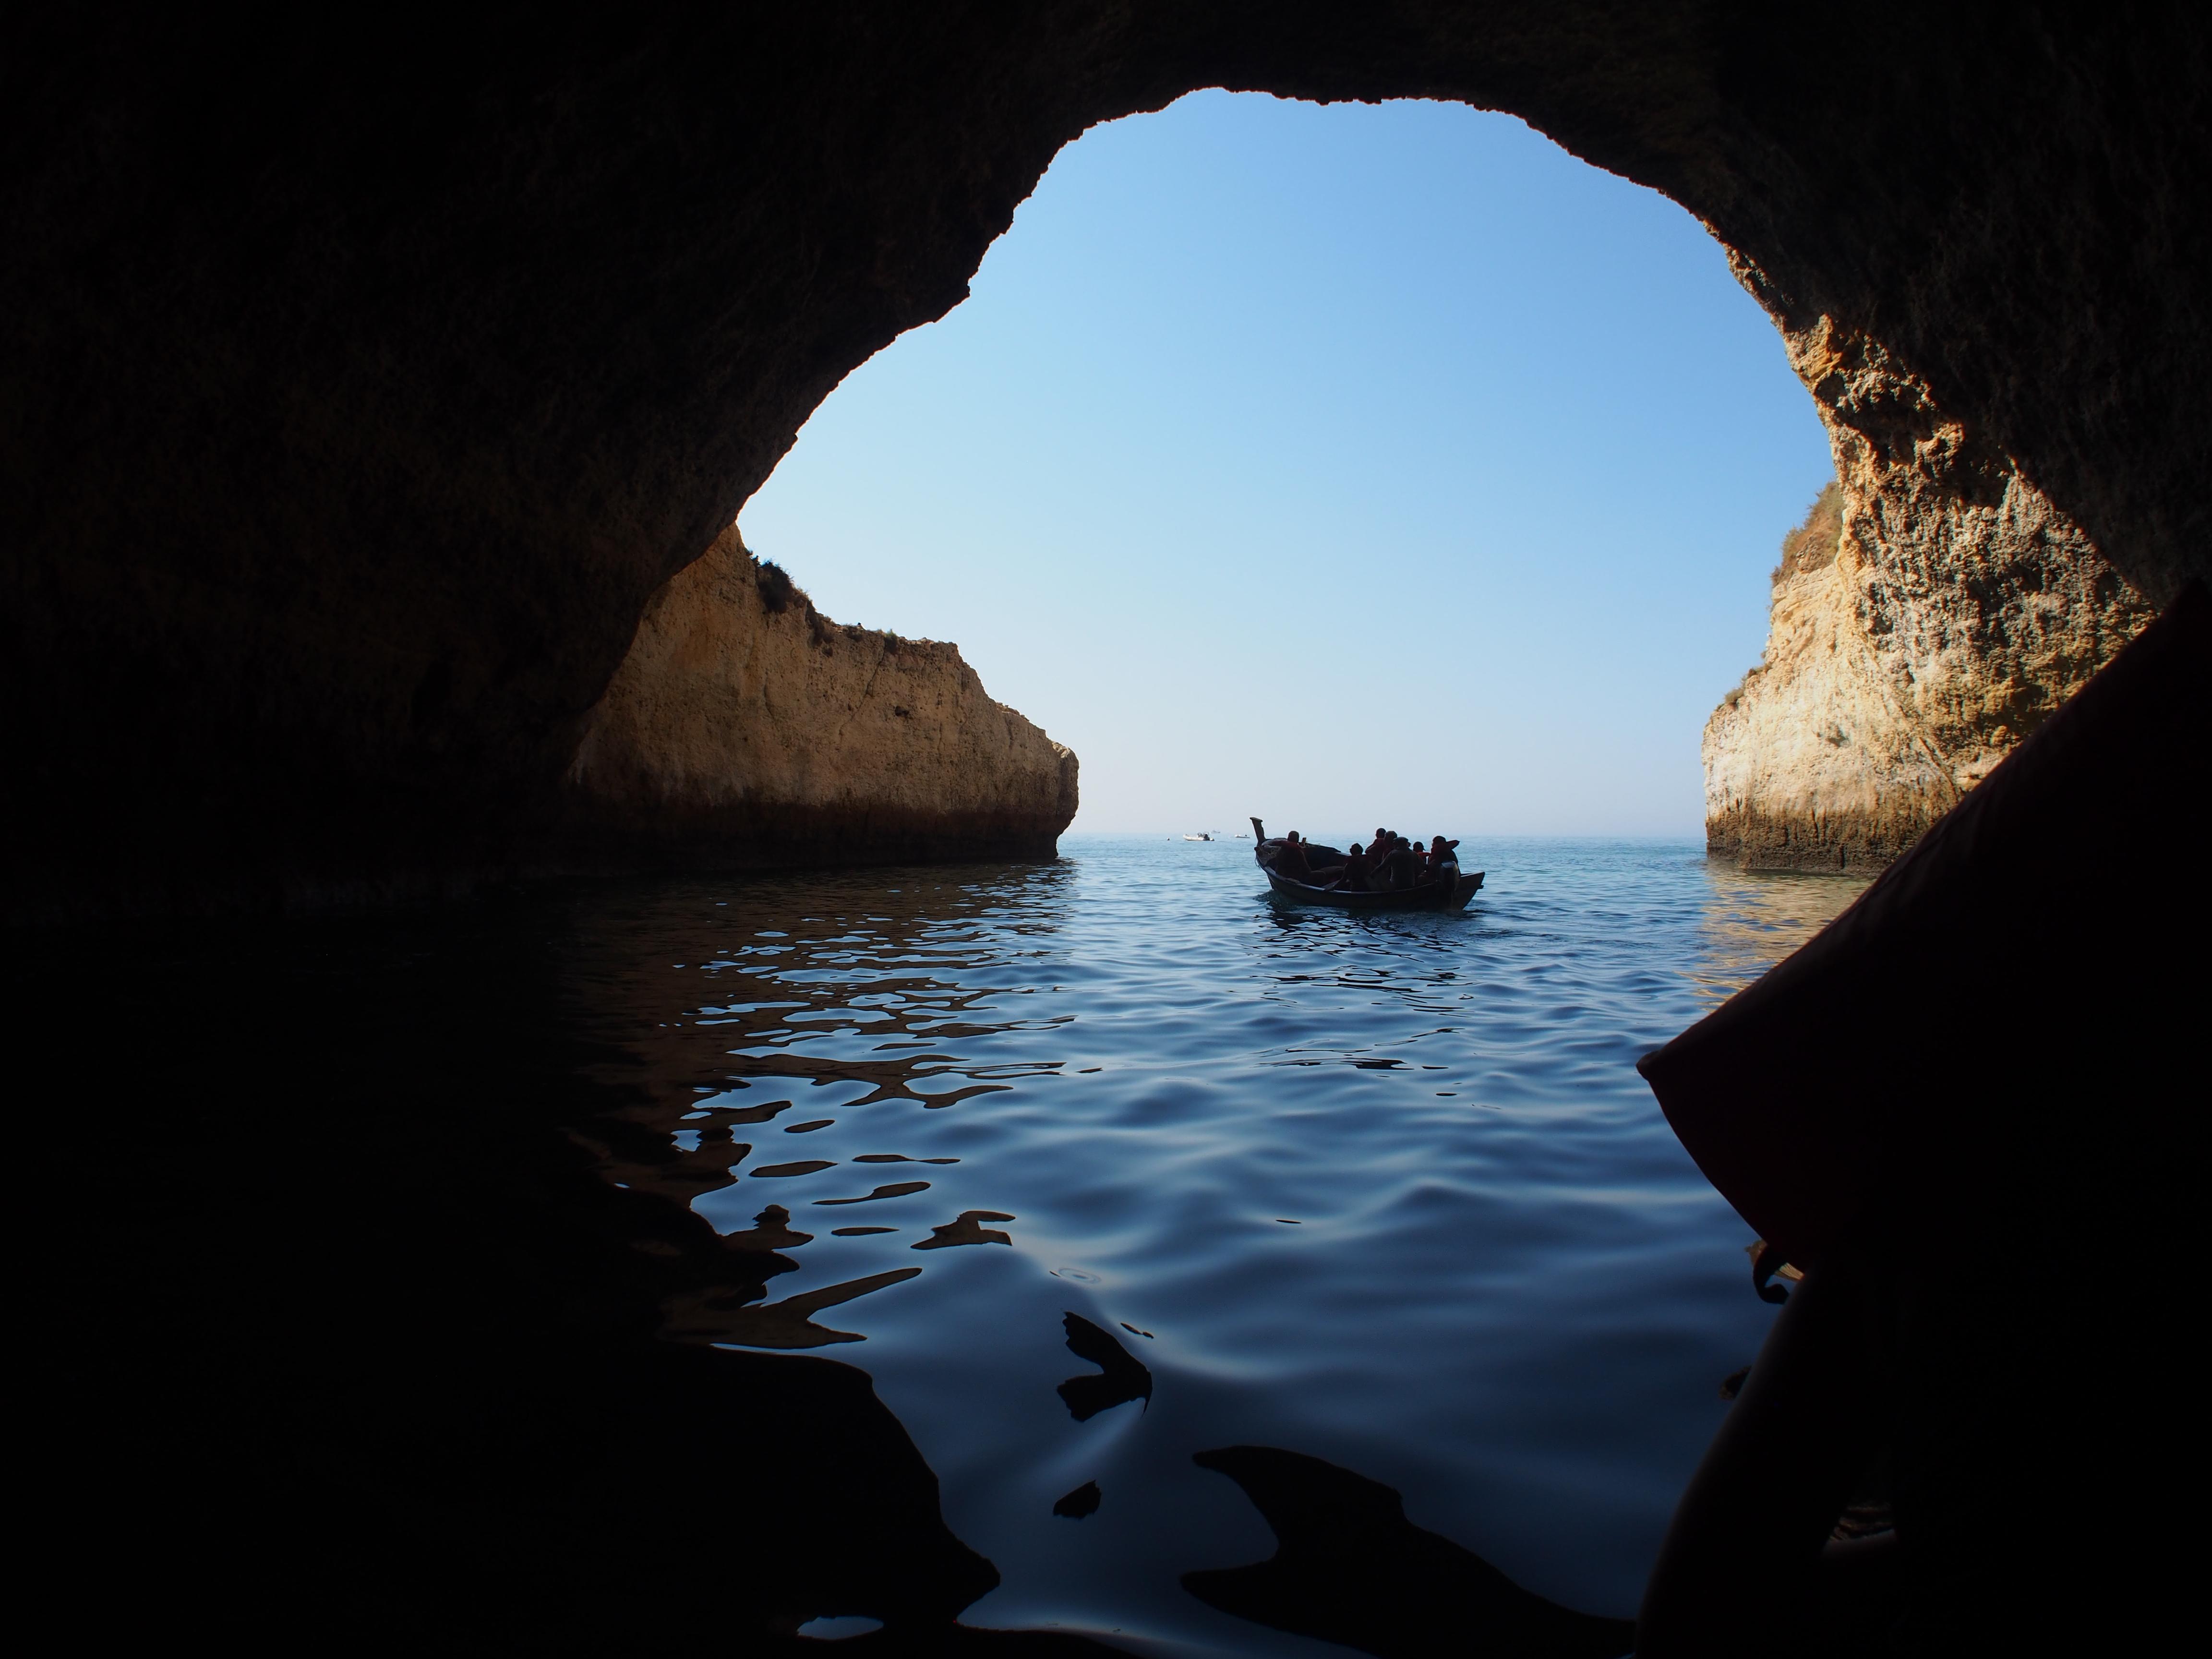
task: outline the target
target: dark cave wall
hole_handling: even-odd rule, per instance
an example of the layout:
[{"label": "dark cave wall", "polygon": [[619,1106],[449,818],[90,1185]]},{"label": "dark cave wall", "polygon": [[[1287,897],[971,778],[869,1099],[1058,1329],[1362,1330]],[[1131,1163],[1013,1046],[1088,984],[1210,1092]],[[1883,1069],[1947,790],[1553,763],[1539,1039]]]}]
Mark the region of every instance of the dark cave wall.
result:
[{"label": "dark cave wall", "polygon": [[1885,368],[1817,394],[1893,467],[1968,494],[2017,470],[2155,602],[2212,565],[2201,477],[2208,419],[2207,27],[2182,8],[1880,7],[1840,15],[1718,4],[1279,4],[1134,3],[477,9],[418,29],[321,12],[246,24],[118,9],[10,19],[1,60],[0,580],[5,583],[0,678],[14,748],[6,910],[17,918],[296,903],[449,890],[483,877],[562,866],[561,778],[654,589],[712,544],[841,376],[902,331],[944,313],[1059,147],[1089,125],[1213,84],[1316,98],[1449,97],[1517,112],[1584,158],[1665,191],[1709,222],[1786,330],[1851,342]]}]

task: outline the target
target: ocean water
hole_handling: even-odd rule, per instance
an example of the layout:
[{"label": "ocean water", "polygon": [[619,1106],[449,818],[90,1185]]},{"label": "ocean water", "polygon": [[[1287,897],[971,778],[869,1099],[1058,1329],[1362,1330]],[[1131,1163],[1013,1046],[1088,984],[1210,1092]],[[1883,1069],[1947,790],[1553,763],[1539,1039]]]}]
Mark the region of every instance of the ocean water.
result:
[{"label": "ocean water", "polygon": [[[1473,1551],[1525,1588],[1578,1610],[1629,1618],[1674,1499],[1725,1410],[1718,1385],[1754,1353],[1773,1311],[1752,1294],[1742,1224],[1682,1153],[1632,1064],[1804,940],[1860,890],[1839,878],[1743,875],[1688,843],[1487,840],[1461,849],[1488,879],[1465,914],[1364,916],[1278,906],[1242,842],[1070,836],[1057,862],[631,884],[564,898],[552,928],[562,1018],[593,1045],[598,1080],[622,1095],[623,1138],[580,1129],[606,1180],[685,1205],[726,1235],[757,1229],[790,1266],[741,1308],[676,1299],[665,1311],[676,1340],[818,1353],[863,1369],[938,1476],[946,1523],[1002,1576],[965,1623],[1081,1630],[1156,1650],[1261,1654],[1341,1651],[1215,1610],[1182,1588],[1182,1574],[1266,1559],[1275,1539],[1239,1486],[1192,1459],[1228,1445],[1271,1446],[1322,1459],[1399,1491],[1409,1520]],[[1149,1393],[1060,1385],[1099,1372],[1068,1345],[1070,1314],[1108,1334],[1149,1374]],[[1097,1507],[1077,1519],[1054,1506],[1090,1484]]]}]

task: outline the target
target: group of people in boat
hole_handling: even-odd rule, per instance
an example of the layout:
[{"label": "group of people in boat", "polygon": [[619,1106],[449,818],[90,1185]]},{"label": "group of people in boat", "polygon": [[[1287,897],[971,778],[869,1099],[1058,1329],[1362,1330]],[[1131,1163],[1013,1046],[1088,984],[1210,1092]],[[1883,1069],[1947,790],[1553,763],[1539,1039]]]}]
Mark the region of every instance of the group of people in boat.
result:
[{"label": "group of people in boat", "polygon": [[1435,881],[1455,879],[1459,873],[1455,855],[1458,841],[1437,834],[1426,845],[1379,826],[1369,843],[1354,842],[1340,860],[1333,848],[1312,850],[1324,860],[1316,864],[1309,856],[1310,846],[1292,830],[1275,854],[1271,867],[1279,875],[1327,890],[1340,889],[1354,891],[1391,891],[1421,886]]}]

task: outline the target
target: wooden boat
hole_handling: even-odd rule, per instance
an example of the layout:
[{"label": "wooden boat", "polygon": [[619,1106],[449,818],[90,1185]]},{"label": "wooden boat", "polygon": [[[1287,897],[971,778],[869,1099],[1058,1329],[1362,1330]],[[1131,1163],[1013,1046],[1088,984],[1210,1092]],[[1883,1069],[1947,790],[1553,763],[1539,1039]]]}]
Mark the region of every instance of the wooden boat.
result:
[{"label": "wooden boat", "polygon": [[[1364,891],[1328,887],[1278,874],[1273,867],[1274,854],[1285,843],[1282,838],[1267,837],[1259,817],[1253,817],[1255,860],[1267,876],[1274,896],[1289,902],[1363,911],[1462,909],[1483,884],[1486,872],[1460,873],[1448,879],[1429,881],[1407,889]],[[1324,864],[1343,861],[1346,855],[1340,849],[1307,842],[1309,856]]]}]

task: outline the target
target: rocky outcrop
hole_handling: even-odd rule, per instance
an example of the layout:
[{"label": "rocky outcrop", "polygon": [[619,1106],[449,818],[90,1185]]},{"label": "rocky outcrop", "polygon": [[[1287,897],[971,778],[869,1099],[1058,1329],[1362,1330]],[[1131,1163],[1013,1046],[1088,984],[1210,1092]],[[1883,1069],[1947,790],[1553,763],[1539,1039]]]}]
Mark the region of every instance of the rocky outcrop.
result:
[{"label": "rocky outcrop", "polygon": [[756,561],[732,525],[700,561],[672,578],[649,602],[628,653],[590,719],[569,770],[570,855],[584,862],[635,863],[645,848],[666,863],[690,868],[1048,855],[1077,808],[1077,757],[1017,712],[992,700],[955,646],[828,622],[780,568]]},{"label": "rocky outcrop", "polygon": [[1711,716],[1703,739],[1708,850],[1758,868],[1874,870],[1893,860],[2135,635],[2154,613],[2075,525],[2006,458],[1938,410],[1929,390],[1863,340],[1850,340],[1826,318],[1786,337],[1828,428],[1840,476],[1784,544],[1765,658]]},{"label": "rocky outcrop", "polygon": [[[2154,604],[2212,568],[2212,454],[2211,157],[2201,112],[2211,22],[2201,8],[1951,7],[1878,0],[1850,15],[1698,0],[1044,0],[1011,8],[944,0],[561,9],[491,0],[443,16],[435,35],[360,29],[330,8],[210,17],[185,8],[15,7],[0,24],[0,696],[8,717],[9,811],[0,816],[0,915],[63,918],[428,894],[558,860],[576,751],[656,592],[715,541],[837,381],[900,333],[945,314],[1059,149],[1089,127],[1212,85],[1310,99],[1438,98],[1515,112],[1586,160],[1667,193],[1710,225],[1791,340],[1835,354],[1832,410],[1899,472],[1868,504],[1878,514],[1996,506],[1987,481],[2015,474],[2069,519]],[[671,841],[634,815],[638,863],[662,861]]]}]

